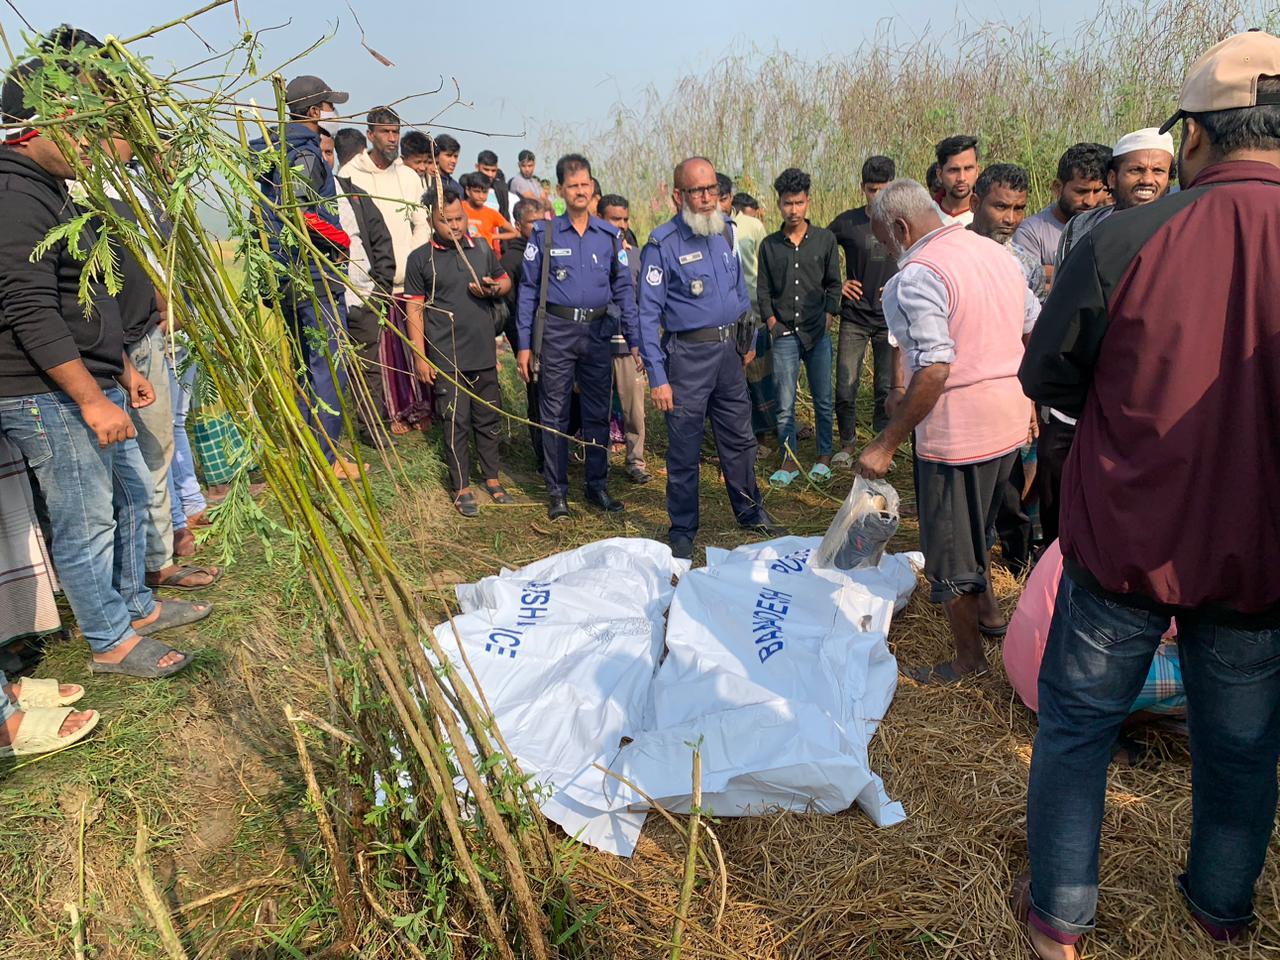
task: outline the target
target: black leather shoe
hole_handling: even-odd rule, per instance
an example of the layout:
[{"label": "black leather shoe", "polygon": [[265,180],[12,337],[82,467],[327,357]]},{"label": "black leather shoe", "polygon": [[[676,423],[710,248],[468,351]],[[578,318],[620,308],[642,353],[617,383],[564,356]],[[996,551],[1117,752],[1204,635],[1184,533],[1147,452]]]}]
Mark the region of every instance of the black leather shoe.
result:
[{"label": "black leather shoe", "polygon": [[553,521],[568,518],[570,513],[566,497],[551,497],[549,502],[548,513],[548,519]]},{"label": "black leather shoe", "polygon": [[672,554],[675,559],[688,560],[692,560],[694,546],[692,540],[686,537],[680,536],[672,536],[670,539],[670,546]]},{"label": "black leather shoe", "polygon": [[773,538],[788,535],[788,529],[779,524],[766,512],[762,509],[756,521],[739,524],[744,528]]},{"label": "black leather shoe", "polygon": [[607,513],[616,513],[625,510],[623,502],[617,500],[610,495],[607,490],[600,490],[594,491],[588,490],[585,498],[588,503]]}]

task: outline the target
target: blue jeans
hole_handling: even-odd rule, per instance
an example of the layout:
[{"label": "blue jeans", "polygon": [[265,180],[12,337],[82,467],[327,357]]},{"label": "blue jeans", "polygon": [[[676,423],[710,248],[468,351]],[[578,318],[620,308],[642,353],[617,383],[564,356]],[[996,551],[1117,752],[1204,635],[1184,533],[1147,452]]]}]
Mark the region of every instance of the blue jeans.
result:
[{"label": "blue jeans", "polygon": [[[6,723],[11,716],[16,712],[18,708],[7,695],[0,691],[0,725]],[[0,689],[9,682],[4,671],[0,670]]]},{"label": "blue jeans", "polygon": [[[1040,920],[1064,934],[1081,934],[1095,925],[1099,848],[1108,767],[1116,737],[1144,682],[1169,618],[1101,597],[1063,575],[1039,676],[1039,727],[1032,758],[1028,799],[1028,840],[1032,878],[1032,907]],[[1178,643],[1186,692],[1192,763],[1192,835],[1186,873],[1178,882],[1195,913],[1219,926],[1234,927],[1251,921],[1254,885],[1262,869],[1277,811],[1277,761],[1280,756],[1280,629],[1252,631],[1215,625],[1179,614]]]},{"label": "blue jeans", "polygon": [[340,398],[346,391],[346,376],[340,360],[338,333],[346,324],[346,310],[341,287],[327,291],[320,285],[314,291],[302,290],[288,298],[283,305],[283,313],[289,324],[299,361],[299,380],[305,399],[299,406],[328,462],[333,464],[337,458],[337,446],[343,434],[343,418]]},{"label": "blue jeans", "polygon": [[[52,532],[50,551],[62,589],[93,652],[104,654],[135,633],[130,621],[150,616],[156,604],[145,582],[146,526],[150,501],[150,476],[135,439],[102,448],[81,415],[77,404],[62,392],[0,399],[0,431],[24,453],[47,505]],[[126,393],[117,387],[104,391],[110,401],[125,409]]]},{"label": "blue jeans", "polygon": [[197,478],[192,450],[186,428],[186,419],[189,411],[196,375],[195,359],[179,373],[173,361],[181,368],[186,355],[185,347],[176,346],[174,358],[167,363],[170,381],[174,432],[174,454],[170,474],[172,520],[175,530],[186,529],[188,517],[199,513],[206,509],[207,504]]},{"label": "blue jeans", "polygon": [[773,374],[777,393],[777,433],[781,450],[797,451],[795,420],[795,405],[801,360],[805,364],[814,405],[817,457],[831,456],[832,450],[833,410],[832,381],[832,347],[830,335],[827,331],[806,351],[802,348],[798,335],[777,336],[776,331],[772,341]]}]

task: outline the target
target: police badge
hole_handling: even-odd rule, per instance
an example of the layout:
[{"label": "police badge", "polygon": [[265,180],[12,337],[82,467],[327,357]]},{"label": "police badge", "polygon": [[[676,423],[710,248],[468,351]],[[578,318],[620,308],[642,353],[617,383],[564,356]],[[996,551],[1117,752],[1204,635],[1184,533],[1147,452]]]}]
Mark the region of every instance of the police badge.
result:
[{"label": "police badge", "polygon": [[690,284],[690,289],[692,296],[697,297],[703,296],[704,288],[704,281],[701,279],[693,279]]},{"label": "police badge", "polygon": [[558,267],[553,271],[556,282],[561,282],[565,281],[568,275],[568,269],[564,267]]}]

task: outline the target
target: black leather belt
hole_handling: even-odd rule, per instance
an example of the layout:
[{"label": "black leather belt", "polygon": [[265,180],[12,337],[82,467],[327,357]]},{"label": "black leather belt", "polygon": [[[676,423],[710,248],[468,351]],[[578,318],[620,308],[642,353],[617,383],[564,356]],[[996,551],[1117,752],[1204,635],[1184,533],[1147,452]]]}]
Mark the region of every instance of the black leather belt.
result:
[{"label": "black leather belt", "polygon": [[607,313],[607,307],[591,309],[567,307],[553,304],[548,304],[546,308],[548,315],[582,324],[590,323]]},{"label": "black leather belt", "polygon": [[701,328],[693,330],[675,332],[675,336],[678,340],[697,343],[708,342],[722,342],[736,338],[736,324],[729,324],[720,327],[708,328]]}]

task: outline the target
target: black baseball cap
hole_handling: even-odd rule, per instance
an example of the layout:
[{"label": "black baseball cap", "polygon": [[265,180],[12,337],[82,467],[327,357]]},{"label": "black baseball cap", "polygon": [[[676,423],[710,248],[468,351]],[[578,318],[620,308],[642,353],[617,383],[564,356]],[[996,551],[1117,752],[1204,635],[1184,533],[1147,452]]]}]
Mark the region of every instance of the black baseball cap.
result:
[{"label": "black baseball cap", "polygon": [[292,115],[305,115],[310,108],[327,102],[336,105],[346,103],[349,99],[349,93],[332,90],[330,86],[318,77],[311,75],[300,75],[287,83],[285,94],[286,105]]}]

